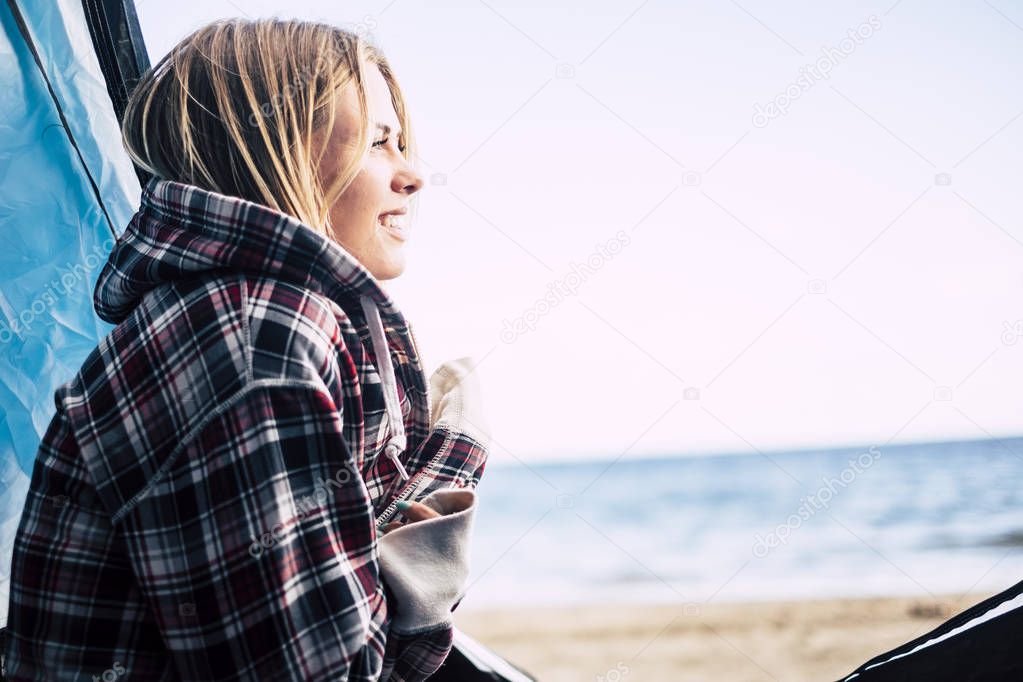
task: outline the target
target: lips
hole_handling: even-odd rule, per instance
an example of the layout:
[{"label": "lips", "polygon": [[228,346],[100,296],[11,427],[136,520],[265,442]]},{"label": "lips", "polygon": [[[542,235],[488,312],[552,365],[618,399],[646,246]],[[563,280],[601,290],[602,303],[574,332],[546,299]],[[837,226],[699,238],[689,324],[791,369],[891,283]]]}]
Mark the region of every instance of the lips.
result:
[{"label": "lips", "polygon": [[378,218],[378,223],[381,225],[382,229],[401,241],[406,241],[408,234],[408,228],[406,215],[407,211],[403,209],[382,214]]}]

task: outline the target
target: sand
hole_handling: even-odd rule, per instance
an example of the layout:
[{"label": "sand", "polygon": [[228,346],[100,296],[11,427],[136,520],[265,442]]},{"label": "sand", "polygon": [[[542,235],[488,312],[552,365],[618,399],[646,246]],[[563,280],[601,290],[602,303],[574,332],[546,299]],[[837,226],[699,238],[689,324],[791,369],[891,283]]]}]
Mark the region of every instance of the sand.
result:
[{"label": "sand", "polygon": [[597,682],[637,682],[651,680],[692,680],[720,682],[839,680],[869,659],[918,636],[990,595],[973,594],[936,598],[882,598],[688,605],[605,605],[456,611],[456,626],[544,682],[591,680]]}]

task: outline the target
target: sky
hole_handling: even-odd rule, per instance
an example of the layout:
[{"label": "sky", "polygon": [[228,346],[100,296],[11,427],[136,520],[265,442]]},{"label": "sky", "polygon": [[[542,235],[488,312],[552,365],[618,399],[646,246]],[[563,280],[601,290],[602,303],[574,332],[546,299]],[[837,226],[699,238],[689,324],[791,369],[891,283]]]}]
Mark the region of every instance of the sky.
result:
[{"label": "sky", "polygon": [[190,31],[219,17],[276,16],[323,20],[365,33],[386,52],[409,102],[420,146],[420,170],[426,178],[403,277],[385,284],[413,325],[428,371],[448,359],[472,355],[493,440],[491,462],[685,455],[1003,437],[1023,434],[1019,389],[1023,359],[1023,154],[1023,90],[1015,86],[1023,60],[1023,8],[1006,0],[926,3],[916,0],[828,3],[710,2],[534,3],[485,1],[448,3],[215,0],[135,3],[153,63]]}]

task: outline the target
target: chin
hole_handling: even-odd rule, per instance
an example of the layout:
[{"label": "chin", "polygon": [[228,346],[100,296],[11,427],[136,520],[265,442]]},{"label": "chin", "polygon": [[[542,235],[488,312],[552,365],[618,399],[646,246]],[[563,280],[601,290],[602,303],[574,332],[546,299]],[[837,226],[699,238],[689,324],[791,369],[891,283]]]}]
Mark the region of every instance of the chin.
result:
[{"label": "chin", "polygon": [[405,270],[405,265],[404,258],[399,257],[384,263],[377,263],[368,268],[377,280],[383,281],[398,278]]}]

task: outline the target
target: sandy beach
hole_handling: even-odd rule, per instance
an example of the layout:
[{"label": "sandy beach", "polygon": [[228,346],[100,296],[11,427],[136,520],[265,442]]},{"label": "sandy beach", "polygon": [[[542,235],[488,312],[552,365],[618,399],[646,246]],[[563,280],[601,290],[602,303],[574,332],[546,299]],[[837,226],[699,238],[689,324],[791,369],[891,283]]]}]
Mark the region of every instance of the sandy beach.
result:
[{"label": "sandy beach", "polygon": [[517,609],[505,608],[456,612],[456,626],[545,682],[592,681],[616,682],[656,680],[711,680],[715,682],[812,681],[838,680],[868,659],[928,631],[946,619],[989,596],[985,593],[927,598],[884,598],[742,603],[712,603],[708,605],[627,605],[617,604]]}]

